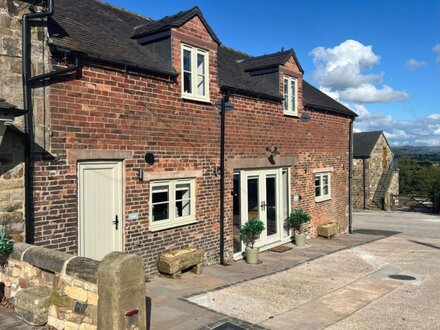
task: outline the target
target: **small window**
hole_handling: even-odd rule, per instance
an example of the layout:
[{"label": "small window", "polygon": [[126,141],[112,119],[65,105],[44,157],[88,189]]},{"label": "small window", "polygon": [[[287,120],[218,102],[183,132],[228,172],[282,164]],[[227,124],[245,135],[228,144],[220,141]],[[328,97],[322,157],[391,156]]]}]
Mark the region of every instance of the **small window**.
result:
[{"label": "small window", "polygon": [[316,202],[327,200],[331,198],[330,179],[330,173],[318,173],[316,174],[315,175],[315,201],[318,201]]},{"label": "small window", "polygon": [[157,181],[151,182],[150,195],[150,230],[155,231],[195,222],[195,206],[194,183],[194,179],[187,179],[183,180]]},{"label": "small window", "polygon": [[297,116],[298,114],[297,103],[297,79],[292,77],[285,76],[284,81],[284,114],[287,115],[292,115]]},{"label": "small window", "polygon": [[209,101],[209,74],[208,65],[209,61],[208,56],[208,51],[186,45],[182,45],[182,97],[192,99],[204,101]]}]

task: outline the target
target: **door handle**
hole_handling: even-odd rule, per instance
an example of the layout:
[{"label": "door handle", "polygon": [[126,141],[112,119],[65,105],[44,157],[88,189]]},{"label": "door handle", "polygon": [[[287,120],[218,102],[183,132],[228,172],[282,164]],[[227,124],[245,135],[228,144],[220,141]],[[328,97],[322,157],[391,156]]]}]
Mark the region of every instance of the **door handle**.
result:
[{"label": "door handle", "polygon": [[115,224],[115,229],[118,230],[118,223],[119,225],[118,214],[117,216],[116,214],[115,219],[113,222],[114,226]]},{"label": "door handle", "polygon": [[262,211],[264,211],[267,205],[265,201],[262,201],[260,206],[261,206]]}]

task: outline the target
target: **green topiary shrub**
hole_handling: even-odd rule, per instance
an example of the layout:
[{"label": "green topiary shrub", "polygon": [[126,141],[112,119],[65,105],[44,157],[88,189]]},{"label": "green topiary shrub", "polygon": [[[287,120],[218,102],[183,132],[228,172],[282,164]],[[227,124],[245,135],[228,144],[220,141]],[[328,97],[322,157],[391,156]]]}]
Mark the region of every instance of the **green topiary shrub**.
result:
[{"label": "green topiary shrub", "polygon": [[265,228],[264,223],[258,219],[254,217],[246,222],[245,224],[241,226],[240,231],[240,236],[243,241],[246,245],[246,247],[251,246],[249,247],[254,248],[255,241],[258,239],[262,232]]},{"label": "green topiary shrub", "polygon": [[0,230],[0,255],[8,256],[8,255],[12,253],[13,249],[13,242],[10,236],[6,234],[4,230],[1,227]]},{"label": "green topiary shrub", "polygon": [[309,213],[302,209],[294,209],[291,213],[289,218],[291,226],[297,231],[299,232],[300,230],[301,225],[310,221],[311,217]]}]

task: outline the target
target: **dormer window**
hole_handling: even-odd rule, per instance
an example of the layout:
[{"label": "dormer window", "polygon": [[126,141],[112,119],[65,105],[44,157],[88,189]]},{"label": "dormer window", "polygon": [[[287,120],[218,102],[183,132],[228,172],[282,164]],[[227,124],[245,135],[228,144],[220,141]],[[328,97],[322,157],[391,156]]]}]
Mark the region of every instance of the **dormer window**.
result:
[{"label": "dormer window", "polygon": [[209,61],[208,56],[208,51],[187,45],[182,45],[182,50],[181,54],[182,60],[182,97],[202,101],[209,101],[209,74],[208,65]]},{"label": "dormer window", "polygon": [[284,113],[285,115],[296,116],[298,115],[297,102],[297,79],[292,77],[286,76],[284,78]]}]

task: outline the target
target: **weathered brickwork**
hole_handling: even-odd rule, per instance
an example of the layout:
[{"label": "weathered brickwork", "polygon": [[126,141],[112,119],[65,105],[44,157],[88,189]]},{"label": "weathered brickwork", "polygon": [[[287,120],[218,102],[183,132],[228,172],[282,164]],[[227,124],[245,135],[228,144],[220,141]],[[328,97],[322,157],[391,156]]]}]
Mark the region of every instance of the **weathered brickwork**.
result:
[{"label": "weathered brickwork", "polygon": [[[78,250],[78,162],[87,160],[114,159],[123,160],[124,192],[123,246],[125,251],[143,256],[147,272],[154,272],[157,258],[163,251],[191,246],[205,250],[206,263],[217,262],[219,251],[219,177],[216,172],[220,156],[220,113],[213,103],[222,97],[217,82],[217,46],[199,19],[195,17],[180,28],[172,31],[172,57],[175,69],[180,73],[181,42],[209,50],[210,103],[181,99],[181,74],[177,79],[144,75],[98,64],[84,62],[80,77],[60,81],[52,83],[46,108],[50,109],[50,147],[46,148],[56,159],[38,160],[35,166],[35,243],[75,254]],[[291,58],[280,71],[299,78],[298,105],[300,114],[306,112],[311,116],[310,122],[301,122],[298,117],[283,116],[283,103],[244,96],[234,95],[230,100],[235,106],[234,110],[227,113],[226,132],[226,163],[239,159],[260,161],[269,158],[268,147],[276,146],[280,153],[279,157],[297,158],[297,163],[290,164],[291,180],[291,194],[302,196],[299,202],[292,202],[292,208],[301,207],[312,213],[311,237],[316,236],[316,226],[331,221],[339,222],[341,231],[346,231],[348,218],[348,182],[349,118],[334,114],[302,109],[302,74]],[[165,179],[183,171],[193,171],[201,174],[196,177],[196,217],[197,223],[156,232],[149,231],[149,175],[162,173]],[[331,168],[331,200],[315,202],[314,169]],[[232,194],[226,193],[226,245],[227,259],[232,257],[233,236],[232,217]],[[231,191],[234,168],[227,167],[226,192]],[[155,165],[147,165],[143,157],[148,150],[156,155]],[[138,212],[138,219],[128,221],[128,214]],[[144,182],[138,179],[138,169],[144,169]],[[279,166],[276,156],[273,167]],[[280,92],[283,79],[280,74]]]}]

